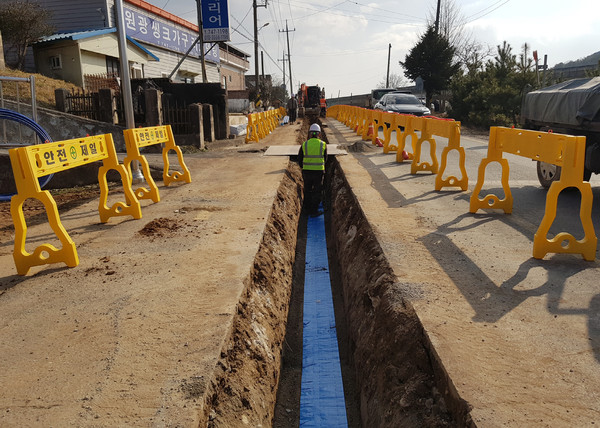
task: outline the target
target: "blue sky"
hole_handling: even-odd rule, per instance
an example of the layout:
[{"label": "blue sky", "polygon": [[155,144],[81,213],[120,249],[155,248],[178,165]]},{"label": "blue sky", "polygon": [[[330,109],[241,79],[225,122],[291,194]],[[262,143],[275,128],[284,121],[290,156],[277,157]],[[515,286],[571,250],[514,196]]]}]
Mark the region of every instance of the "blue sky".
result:
[{"label": "blue sky", "polygon": [[[284,53],[287,49],[285,27],[287,23],[289,31],[293,81],[295,88],[300,82],[325,87],[328,97],[367,93],[386,78],[389,43],[391,46],[390,73],[404,75],[398,61],[403,59],[425,30],[428,17],[433,16],[437,0],[408,1],[328,0],[268,0],[268,7],[258,7],[258,27],[265,25],[259,32],[260,51],[264,51],[265,72],[282,80]],[[600,50],[600,18],[598,0],[573,0],[569,2],[554,0],[452,0],[464,22],[464,31],[483,45],[495,48],[505,40],[510,43],[515,54],[520,53],[523,44],[528,43],[532,50],[537,50],[541,59],[547,54],[549,65],[582,58]],[[229,0],[232,44],[251,55],[254,53],[252,0]],[[196,0],[146,0],[150,3],[197,24]],[[288,62],[285,62],[286,82],[289,86]],[[251,58],[250,74],[254,74],[254,59]],[[264,4],[264,0],[257,0],[258,4]]]}]

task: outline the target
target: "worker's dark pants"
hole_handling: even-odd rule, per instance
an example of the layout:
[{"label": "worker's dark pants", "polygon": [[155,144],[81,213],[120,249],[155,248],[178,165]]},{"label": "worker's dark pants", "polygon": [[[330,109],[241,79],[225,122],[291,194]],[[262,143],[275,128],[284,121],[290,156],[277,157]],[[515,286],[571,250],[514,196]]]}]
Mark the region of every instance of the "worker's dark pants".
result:
[{"label": "worker's dark pants", "polygon": [[288,113],[289,113],[290,124],[296,121],[297,115],[297,110],[295,109],[289,109]]},{"label": "worker's dark pants", "polygon": [[316,213],[320,204],[322,195],[324,171],[303,170],[302,173],[304,184],[304,208],[309,214]]}]

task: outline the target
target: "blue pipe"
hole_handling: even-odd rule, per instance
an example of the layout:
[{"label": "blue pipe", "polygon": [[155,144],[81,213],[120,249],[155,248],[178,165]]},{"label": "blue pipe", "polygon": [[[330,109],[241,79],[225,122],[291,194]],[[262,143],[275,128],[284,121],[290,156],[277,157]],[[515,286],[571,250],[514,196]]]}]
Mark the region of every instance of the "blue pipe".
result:
[{"label": "blue pipe", "polygon": [[303,319],[303,348],[300,411],[300,428],[348,428],[337,337],[329,269],[325,231],[324,216],[322,214],[316,217],[309,217],[307,224],[307,240],[306,244]]},{"label": "blue pipe", "polygon": [[[37,123],[28,117],[17,112],[11,110],[0,108],[0,119],[8,119],[27,126],[35,132],[41,141],[43,143],[52,142],[52,140],[47,132]],[[40,187],[44,187],[49,182],[53,175],[52,174],[39,178]],[[0,201],[9,201],[13,194],[0,194]]]}]

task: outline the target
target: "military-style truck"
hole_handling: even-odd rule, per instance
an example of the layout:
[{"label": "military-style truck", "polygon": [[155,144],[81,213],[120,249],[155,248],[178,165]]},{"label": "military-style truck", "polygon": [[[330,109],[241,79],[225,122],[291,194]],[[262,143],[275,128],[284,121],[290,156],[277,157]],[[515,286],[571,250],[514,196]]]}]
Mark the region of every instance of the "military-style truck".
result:
[{"label": "military-style truck", "polygon": [[[584,180],[589,181],[592,173],[600,173],[600,77],[589,78],[574,79],[527,93],[524,97],[521,112],[521,124],[522,128],[547,131],[572,135],[586,136],[586,146]],[[557,166],[538,161],[537,166],[538,178],[542,186],[548,188],[552,182],[560,178],[561,168]]]}]

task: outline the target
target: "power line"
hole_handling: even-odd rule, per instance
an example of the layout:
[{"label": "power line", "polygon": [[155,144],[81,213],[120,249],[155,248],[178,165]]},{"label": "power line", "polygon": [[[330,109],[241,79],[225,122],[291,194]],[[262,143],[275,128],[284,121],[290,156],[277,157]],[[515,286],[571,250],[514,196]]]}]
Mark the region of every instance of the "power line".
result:
[{"label": "power line", "polygon": [[[354,1],[346,0],[331,7],[321,8],[317,5],[309,3],[302,3],[294,2],[296,8],[310,11],[314,11],[314,13],[309,13],[297,19],[304,19],[321,13],[338,16],[356,19],[367,19],[373,22],[380,22],[390,24],[401,24],[415,26],[419,26],[421,25],[404,22],[407,20],[416,20],[425,22],[426,20],[423,18],[375,7],[376,6],[365,5]],[[344,3],[348,3],[364,7],[380,10],[386,14],[382,15],[373,13],[362,12],[357,16],[354,11],[340,8]],[[391,14],[398,15],[398,18],[388,16]],[[335,8],[341,13],[337,13],[331,10]],[[398,19],[403,19],[405,21],[399,21]],[[288,2],[291,8],[290,0]]]},{"label": "power line", "polygon": [[[384,49],[366,49],[368,50],[354,51],[342,51],[333,53],[331,52],[326,52],[319,54],[316,53],[308,55],[301,55],[299,54],[295,56],[304,57],[327,56],[327,57],[334,56],[345,56],[354,54],[367,53],[374,53],[379,52],[384,50]],[[387,51],[387,48],[385,49]]]},{"label": "power line", "polygon": [[353,3],[359,6],[368,7],[374,9],[380,10],[388,14],[390,13],[408,17],[413,19],[422,20],[423,18],[394,11],[386,9],[380,8],[371,4],[367,4],[367,5],[359,3],[360,2],[348,0],[349,3]]},{"label": "power line", "polygon": [[[496,10],[510,1],[511,0],[498,0],[497,2],[468,17],[465,19],[467,24],[468,23],[473,22],[486,16],[490,14]],[[493,7],[494,8],[485,13],[471,20],[468,20],[471,18],[482,13],[483,12]],[[497,5],[499,6],[494,7],[496,4]],[[500,3],[502,4],[497,4]]]}]

